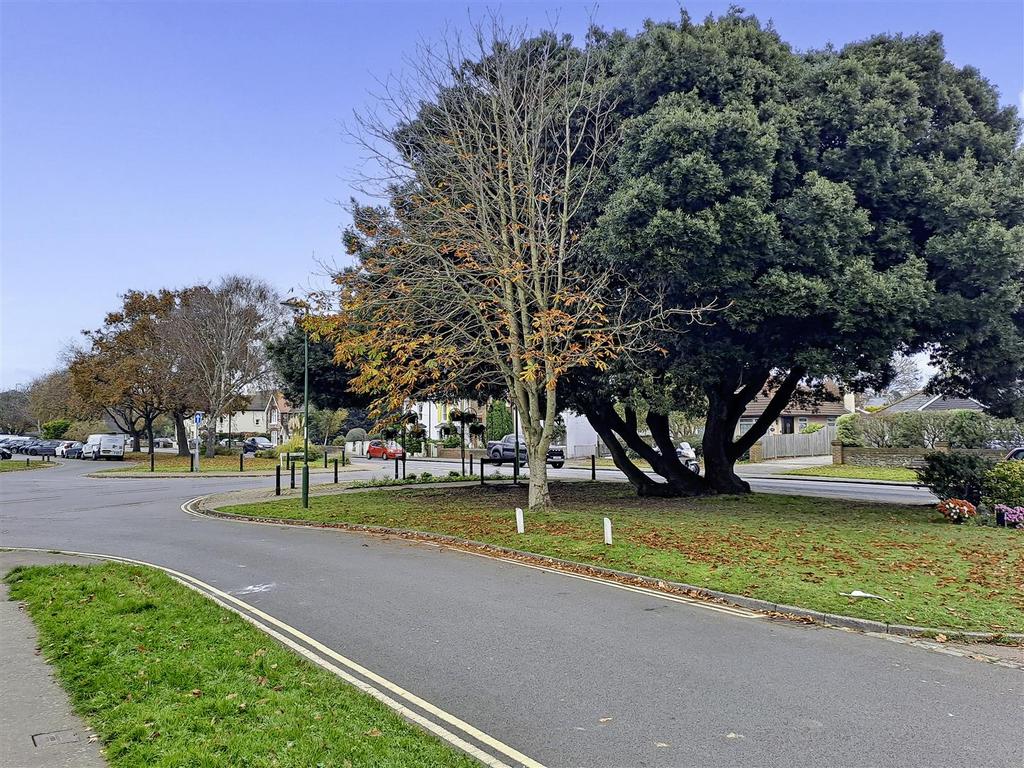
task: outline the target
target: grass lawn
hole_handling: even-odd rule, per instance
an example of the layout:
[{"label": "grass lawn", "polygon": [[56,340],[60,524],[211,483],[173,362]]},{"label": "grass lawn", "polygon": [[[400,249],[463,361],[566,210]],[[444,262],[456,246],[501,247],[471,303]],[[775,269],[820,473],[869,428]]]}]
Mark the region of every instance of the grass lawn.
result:
[{"label": "grass lawn", "polygon": [[845,465],[824,465],[784,471],[782,475],[795,475],[875,480],[915,482],[918,480],[916,472],[910,469],[901,468]]},{"label": "grass lawn", "polygon": [[23,459],[11,458],[13,459],[0,461],[0,473],[40,469],[47,468],[56,465],[53,463],[34,460],[28,463]]},{"label": "grass lawn", "polygon": [[[310,498],[311,508],[304,511],[297,499],[223,508],[223,512],[281,518],[373,524],[444,533],[812,609],[896,623],[999,632],[1024,632],[1024,535],[1017,531],[945,523],[935,509],[806,497],[761,494],[690,499],[638,499],[626,484],[594,483],[552,483],[554,507],[549,513],[527,513],[526,535],[515,534],[514,507],[526,507],[526,489],[501,486],[444,489],[384,490]],[[855,600],[838,595],[856,589],[883,596],[893,601]],[[614,523],[614,546],[603,545],[601,517],[608,515]]]},{"label": "grass lawn", "polygon": [[118,564],[88,566],[52,566],[15,569],[7,578],[13,599],[24,601],[40,633],[42,654],[55,668],[76,709],[100,736],[112,768],[147,768],[153,766],[296,766],[457,766],[466,768],[478,764],[400,718],[382,704],[284,648],[240,618],[155,570]]},{"label": "grass lawn", "polygon": [[[200,456],[200,472],[238,472],[239,466],[238,454],[216,456],[212,458]],[[190,456],[180,456],[170,453],[155,453],[155,472],[188,472],[190,467]],[[113,468],[99,466],[98,470],[111,473],[149,471],[149,453],[125,453],[125,462],[135,462],[135,466],[123,466],[120,462]],[[276,459],[247,456],[244,460],[244,471],[273,471],[278,462]],[[96,462],[100,466],[106,462]]]}]

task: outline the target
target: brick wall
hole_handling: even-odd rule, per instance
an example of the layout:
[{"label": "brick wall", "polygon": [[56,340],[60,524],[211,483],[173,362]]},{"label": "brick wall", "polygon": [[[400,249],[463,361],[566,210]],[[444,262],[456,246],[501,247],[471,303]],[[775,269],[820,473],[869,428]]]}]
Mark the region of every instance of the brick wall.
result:
[{"label": "brick wall", "polygon": [[[934,451],[930,449],[904,448],[880,448],[843,446],[837,441],[832,442],[833,464],[844,464],[858,466],[899,467],[910,467],[923,463],[926,455]],[[957,452],[969,453],[998,459],[1005,455],[1003,451],[983,449],[957,449]],[[939,445],[935,451],[949,451],[948,447]]]}]

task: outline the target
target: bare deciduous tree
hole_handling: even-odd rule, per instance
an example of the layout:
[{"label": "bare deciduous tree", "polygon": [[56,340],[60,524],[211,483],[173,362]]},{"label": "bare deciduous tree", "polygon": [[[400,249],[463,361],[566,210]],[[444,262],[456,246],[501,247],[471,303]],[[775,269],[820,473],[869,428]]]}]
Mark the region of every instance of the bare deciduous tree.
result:
[{"label": "bare deciduous tree", "polygon": [[360,267],[339,275],[341,312],[313,329],[338,338],[338,360],[361,368],[352,386],[365,392],[381,393],[377,413],[398,412],[411,397],[445,396],[465,387],[506,391],[521,415],[530,468],[529,503],[532,508],[550,504],[545,463],[558,412],[557,383],[566,372],[578,367],[599,367],[641,345],[643,321],[623,321],[625,302],[644,302],[597,265],[581,266],[578,215],[593,193],[609,142],[611,105],[594,51],[548,33],[534,38],[493,25],[478,28],[470,48],[456,43],[442,50],[424,49],[413,65],[412,80],[390,87],[380,102],[381,113],[362,120],[365,141],[382,170],[392,208],[356,208],[354,229],[345,234],[349,251],[360,256]]},{"label": "bare deciduous tree", "polygon": [[[282,313],[277,293],[265,282],[243,276],[226,276],[212,286],[197,286],[180,291],[173,319],[168,325],[168,340],[180,362],[182,372],[193,384],[209,424],[215,425],[220,417],[234,410],[246,392],[266,384],[272,373],[264,345],[281,329]],[[216,429],[207,430],[206,456],[214,456],[216,443]]]}]

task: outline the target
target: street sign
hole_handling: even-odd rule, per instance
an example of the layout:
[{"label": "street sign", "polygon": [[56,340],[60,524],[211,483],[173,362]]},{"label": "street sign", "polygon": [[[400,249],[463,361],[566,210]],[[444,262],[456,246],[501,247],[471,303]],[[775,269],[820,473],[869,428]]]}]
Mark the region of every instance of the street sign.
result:
[{"label": "street sign", "polygon": [[196,412],[194,415],[194,421],[196,425],[200,425],[202,420],[204,416],[204,412]]}]

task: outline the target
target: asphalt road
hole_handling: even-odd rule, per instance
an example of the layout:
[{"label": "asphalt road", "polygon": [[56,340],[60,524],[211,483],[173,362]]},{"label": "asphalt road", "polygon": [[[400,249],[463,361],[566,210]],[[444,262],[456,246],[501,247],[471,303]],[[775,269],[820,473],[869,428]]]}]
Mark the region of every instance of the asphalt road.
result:
[{"label": "asphalt road", "polygon": [[178,506],[193,495],[267,484],[267,479],[92,479],[81,476],[95,467],[76,462],[51,469],[0,475],[0,545],[77,550],[142,559],[187,573],[247,602],[543,764],[557,766],[1016,766],[1024,765],[1024,743],[1019,726],[1024,680],[1020,671],[857,634],[728,613],[446,549],[350,533],[243,524],[188,516]]}]

